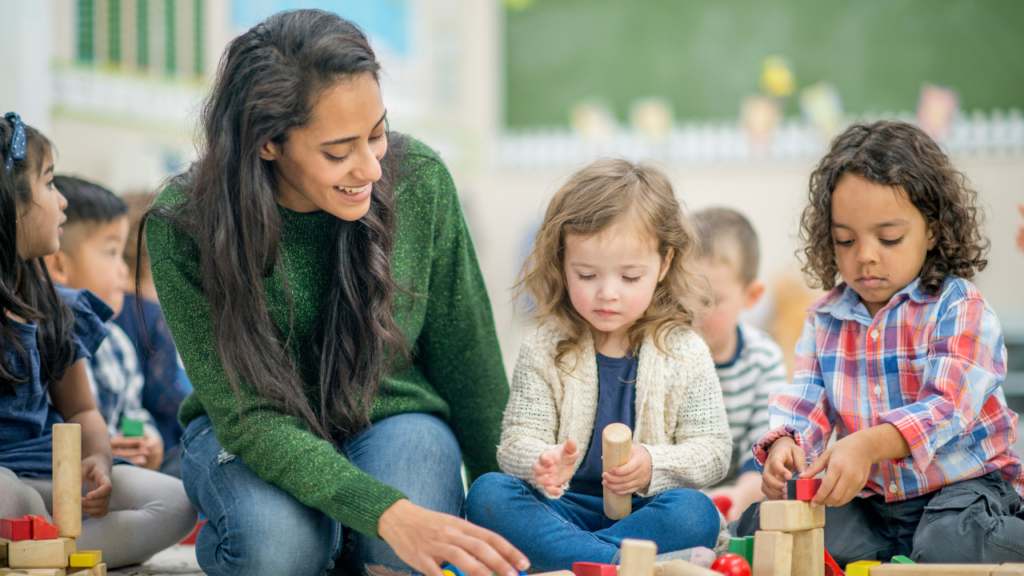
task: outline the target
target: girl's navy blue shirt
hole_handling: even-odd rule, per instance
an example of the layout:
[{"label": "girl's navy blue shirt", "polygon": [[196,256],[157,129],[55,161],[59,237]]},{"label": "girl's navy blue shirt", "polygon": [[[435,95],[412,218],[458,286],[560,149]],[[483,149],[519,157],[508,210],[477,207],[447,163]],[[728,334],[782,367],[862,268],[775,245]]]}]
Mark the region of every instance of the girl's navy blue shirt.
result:
[{"label": "girl's navy blue shirt", "polygon": [[[13,342],[3,342],[3,352],[8,363],[14,372],[27,380],[12,387],[8,385],[0,387],[0,467],[5,467],[20,475],[31,474],[48,475],[52,474],[52,424],[64,422],[49,401],[48,388],[50,384],[41,370],[36,324],[12,321],[17,333],[16,337],[24,354],[20,352]],[[75,349],[74,359],[90,358],[110,331],[103,325],[113,314],[113,310],[88,290],[74,290],[56,285],[58,295],[65,300],[73,312],[75,323],[72,337]]]}]

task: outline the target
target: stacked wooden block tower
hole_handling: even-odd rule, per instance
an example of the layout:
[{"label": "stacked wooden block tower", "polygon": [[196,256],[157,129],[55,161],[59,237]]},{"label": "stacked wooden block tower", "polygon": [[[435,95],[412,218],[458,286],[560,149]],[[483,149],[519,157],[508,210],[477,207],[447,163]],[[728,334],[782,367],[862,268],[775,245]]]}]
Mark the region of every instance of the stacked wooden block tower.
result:
[{"label": "stacked wooden block tower", "polygon": [[811,506],[810,501],[820,484],[820,480],[810,480],[790,480],[787,487],[789,500],[763,501],[760,506],[760,530],[755,533],[753,551],[753,576],[825,576],[824,545],[825,506]]},{"label": "stacked wooden block tower", "polygon": [[81,465],[81,429],[79,424],[55,424],[53,430],[53,525],[43,516],[29,516],[0,519],[0,575],[63,576],[71,574],[79,576],[106,576],[106,565],[102,563],[101,551],[77,551],[76,538],[81,535],[82,518],[81,503],[82,482]]}]

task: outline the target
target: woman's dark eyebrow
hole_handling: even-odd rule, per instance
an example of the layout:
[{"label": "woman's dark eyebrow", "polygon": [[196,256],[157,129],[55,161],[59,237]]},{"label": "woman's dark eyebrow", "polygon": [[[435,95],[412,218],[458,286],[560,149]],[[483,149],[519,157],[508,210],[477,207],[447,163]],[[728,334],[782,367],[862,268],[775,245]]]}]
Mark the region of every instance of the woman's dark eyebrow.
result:
[{"label": "woman's dark eyebrow", "polygon": [[[347,137],[322,143],[321,146],[331,146],[341,144],[355,140],[359,137],[357,136]],[[380,119],[374,126],[373,129],[375,129],[382,123],[383,123],[387,115],[386,109],[384,115]]]}]

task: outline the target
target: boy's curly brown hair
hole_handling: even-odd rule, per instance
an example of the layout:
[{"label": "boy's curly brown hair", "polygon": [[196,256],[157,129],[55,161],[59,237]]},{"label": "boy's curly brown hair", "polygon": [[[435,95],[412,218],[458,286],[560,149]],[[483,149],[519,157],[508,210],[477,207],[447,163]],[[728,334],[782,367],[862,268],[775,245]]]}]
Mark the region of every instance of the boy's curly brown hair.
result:
[{"label": "boy's curly brown hair", "polygon": [[831,206],[833,193],[839,180],[846,174],[854,174],[876,184],[889,186],[906,196],[935,230],[937,242],[927,255],[919,275],[925,293],[938,294],[947,275],[968,279],[985,268],[987,261],[984,256],[990,244],[980,231],[984,213],[976,206],[977,192],[969,187],[965,175],[954,168],[936,143],[920,129],[906,122],[886,121],[853,124],[833,141],[829,150],[810,176],[808,203],[801,216],[800,236],[805,263],[803,269],[812,287],[830,289],[836,285],[839,274],[833,241]]},{"label": "boy's curly brown hair", "polygon": [[601,159],[582,169],[569,179],[552,198],[543,221],[536,235],[531,253],[521,269],[515,290],[519,303],[525,295],[532,300],[532,315],[539,322],[552,321],[569,336],[557,344],[556,361],[563,370],[571,373],[569,358],[579,360],[579,343],[589,325],[573,306],[568,293],[564,268],[565,240],[568,235],[588,237],[598,234],[620,221],[627,221],[635,232],[654,241],[662,258],[673,255],[667,274],[657,285],[651,302],[644,314],[629,330],[629,344],[633,351],[647,335],[653,336],[655,345],[664,352],[664,337],[674,329],[692,329],[695,317],[705,312],[711,299],[706,280],[696,271],[695,260],[698,239],[683,212],[667,176],[653,165],[618,159]]}]

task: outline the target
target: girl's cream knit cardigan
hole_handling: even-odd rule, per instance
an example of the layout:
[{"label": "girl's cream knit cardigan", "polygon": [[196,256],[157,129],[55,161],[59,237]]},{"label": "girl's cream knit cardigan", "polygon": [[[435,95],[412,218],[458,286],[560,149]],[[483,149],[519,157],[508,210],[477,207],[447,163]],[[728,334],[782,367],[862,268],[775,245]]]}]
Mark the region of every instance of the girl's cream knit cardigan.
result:
[{"label": "girl's cream knit cardigan", "polygon": [[[634,443],[643,445],[650,453],[653,465],[651,484],[637,495],[647,498],[670,488],[703,488],[719,481],[727,474],[731,459],[732,443],[720,386],[708,348],[701,338],[691,330],[677,330],[665,336],[663,344],[668,354],[661,351],[650,336],[641,345],[637,372]],[[523,344],[513,377],[510,398],[504,414],[503,427],[497,458],[504,472],[528,482],[546,495],[545,490],[534,482],[532,466],[543,452],[572,438],[578,443],[580,454],[575,468],[582,464],[592,436],[598,403],[599,387],[593,339],[588,331],[580,343],[582,353],[569,375],[555,365],[556,344],[566,335],[549,322],[537,328]],[[569,490],[569,482],[560,487]]]}]

